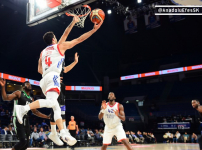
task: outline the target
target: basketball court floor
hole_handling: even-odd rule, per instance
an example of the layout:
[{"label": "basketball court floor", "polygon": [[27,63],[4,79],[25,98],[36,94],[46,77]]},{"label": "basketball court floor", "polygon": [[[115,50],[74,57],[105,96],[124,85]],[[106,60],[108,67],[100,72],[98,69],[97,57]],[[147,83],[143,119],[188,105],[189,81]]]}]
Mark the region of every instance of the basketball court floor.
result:
[{"label": "basketball court floor", "polygon": [[[136,145],[133,144],[132,146],[134,150],[199,150],[199,148],[198,144],[152,144],[140,145],[136,144]],[[106,149],[109,150],[127,150],[123,145],[120,145],[116,146],[110,146]],[[100,147],[77,147],[79,148],[75,148],[75,150],[99,150],[102,148]],[[70,150],[67,148],[61,148],[59,149],[53,149],[56,150]]]},{"label": "basketball court floor", "polygon": [[[145,144],[147,145],[132,144],[133,149],[136,150],[199,150],[199,148],[198,144],[185,144],[181,143],[183,144]],[[109,150],[127,150],[123,145],[120,145],[116,146],[110,146],[106,149]],[[99,150],[102,148],[100,147],[79,147],[75,148],[75,150]],[[48,149],[61,150],[71,150],[68,148],[50,148]],[[43,150],[46,148],[28,148],[28,150]],[[9,149],[0,149],[1,150],[11,150]]]}]

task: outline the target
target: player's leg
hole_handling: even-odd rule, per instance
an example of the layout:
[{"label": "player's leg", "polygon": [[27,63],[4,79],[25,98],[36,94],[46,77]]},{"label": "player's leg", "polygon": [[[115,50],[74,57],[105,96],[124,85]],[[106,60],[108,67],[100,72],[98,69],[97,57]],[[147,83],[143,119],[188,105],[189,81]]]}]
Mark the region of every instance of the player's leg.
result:
[{"label": "player's leg", "polygon": [[131,145],[129,143],[126,137],[126,135],[122,125],[118,125],[115,129],[115,134],[117,138],[118,143],[119,142],[122,142],[126,147],[128,150],[132,150],[133,149]]},{"label": "player's leg", "polygon": [[19,139],[19,142],[15,144],[13,148],[11,149],[14,150],[19,150],[23,149],[26,145],[27,143],[26,132],[24,128],[24,125],[20,124],[19,123],[16,117],[14,117],[13,120],[14,127],[17,135]]},{"label": "player's leg", "polygon": [[202,136],[199,136],[198,139],[199,146],[200,150],[202,150]]},{"label": "player's leg", "polygon": [[27,143],[24,145],[25,146],[20,149],[21,150],[25,150],[29,147],[30,141],[29,139],[30,135],[30,129],[29,118],[26,118],[25,123],[24,129],[26,134]]},{"label": "player's leg", "polygon": [[54,120],[54,113],[52,109],[51,111],[50,122],[51,128],[51,132],[48,137],[49,137],[49,139],[53,141],[56,145],[63,145],[63,143],[57,135],[56,126],[56,124]]},{"label": "player's leg", "polygon": [[106,150],[109,144],[110,146],[112,139],[112,138],[114,135],[114,129],[111,129],[106,126],[105,127],[103,137],[103,147],[102,145],[101,150]]}]

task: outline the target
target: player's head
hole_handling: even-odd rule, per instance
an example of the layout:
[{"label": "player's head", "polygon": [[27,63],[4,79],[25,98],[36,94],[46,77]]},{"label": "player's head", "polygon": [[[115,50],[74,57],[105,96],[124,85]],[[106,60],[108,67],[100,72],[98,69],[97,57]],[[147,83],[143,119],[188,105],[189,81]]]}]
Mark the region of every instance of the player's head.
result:
[{"label": "player's head", "polygon": [[56,44],[57,42],[57,40],[53,32],[49,31],[50,32],[45,33],[43,37],[44,42],[48,45]]},{"label": "player's head", "polygon": [[25,81],[22,85],[23,90],[30,91],[32,90],[32,87],[29,81]]},{"label": "player's head", "polygon": [[116,98],[114,93],[112,92],[110,92],[108,96],[109,101],[111,101],[111,102],[115,100]]},{"label": "player's head", "polygon": [[74,116],[71,116],[71,121],[74,121]]},{"label": "player's head", "polygon": [[199,100],[195,99],[193,100],[192,100],[191,104],[192,102],[192,107],[195,109],[197,109],[200,104]]}]

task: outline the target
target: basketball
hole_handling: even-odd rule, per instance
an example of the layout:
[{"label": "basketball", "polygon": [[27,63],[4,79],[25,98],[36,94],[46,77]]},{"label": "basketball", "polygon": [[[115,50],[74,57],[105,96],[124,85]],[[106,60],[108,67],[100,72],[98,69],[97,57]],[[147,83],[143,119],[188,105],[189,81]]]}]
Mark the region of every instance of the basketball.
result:
[{"label": "basketball", "polygon": [[105,14],[103,10],[101,9],[96,9],[92,10],[92,11],[90,15],[90,18],[93,23],[99,24],[101,21],[102,19],[104,22],[105,16]]}]

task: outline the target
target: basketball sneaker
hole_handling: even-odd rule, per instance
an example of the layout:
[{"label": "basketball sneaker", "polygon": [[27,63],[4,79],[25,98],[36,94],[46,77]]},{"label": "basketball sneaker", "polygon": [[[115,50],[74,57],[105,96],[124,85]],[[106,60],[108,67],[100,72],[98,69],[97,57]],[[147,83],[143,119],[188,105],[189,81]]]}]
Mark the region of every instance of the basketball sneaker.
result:
[{"label": "basketball sneaker", "polygon": [[49,139],[53,141],[56,145],[61,146],[64,144],[59,138],[56,132],[56,134],[55,134],[51,132],[48,136]]},{"label": "basketball sneaker", "polygon": [[23,122],[23,118],[26,113],[27,115],[27,112],[29,112],[24,109],[26,108],[20,105],[15,105],[16,116],[18,120],[18,121],[21,125]]},{"label": "basketball sneaker", "polygon": [[77,140],[73,137],[71,136],[69,132],[68,133],[66,132],[62,133],[60,133],[61,136],[63,141],[65,142],[70,146],[72,146],[76,144]]}]

